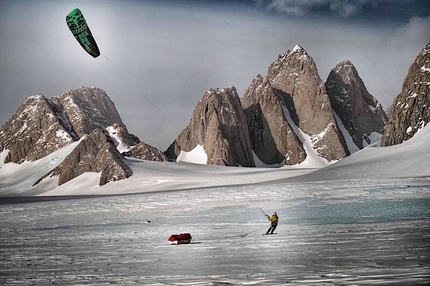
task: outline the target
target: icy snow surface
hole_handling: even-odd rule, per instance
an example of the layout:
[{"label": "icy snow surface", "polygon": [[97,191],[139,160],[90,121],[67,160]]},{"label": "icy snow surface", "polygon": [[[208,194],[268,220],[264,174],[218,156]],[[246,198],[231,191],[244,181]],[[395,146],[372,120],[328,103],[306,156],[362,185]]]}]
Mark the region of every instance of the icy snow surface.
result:
[{"label": "icy snow surface", "polygon": [[177,159],[178,162],[185,162],[199,164],[206,164],[207,162],[207,155],[202,145],[197,145],[194,149],[189,152],[181,151]]},{"label": "icy snow surface", "polygon": [[[27,161],[21,164],[9,163],[0,165],[0,196],[9,195],[35,195],[54,188],[58,185],[58,177],[55,177],[46,179],[36,186],[32,187],[33,184],[46,173],[60,164],[65,158],[79,143],[79,142],[74,142],[63,148],[43,158],[36,161],[30,162]],[[0,154],[0,159],[3,158],[4,151]]]},{"label": "icy snow surface", "polygon": [[[317,171],[286,168],[273,169],[221,167],[181,163],[127,161],[135,173],[131,178],[96,188],[97,174],[87,174],[70,182],[60,190],[55,188],[41,196],[29,198],[0,198],[0,285],[101,285],[116,284],[157,285],[360,285],[414,285],[427,283],[430,279],[430,165],[430,127],[426,126],[407,142],[391,147],[368,147],[335,164]],[[17,164],[4,164],[0,170],[0,193],[14,185],[20,190],[25,181],[44,164],[58,165],[67,149],[62,149],[54,155],[31,163],[22,164],[22,175],[11,171]],[[280,219],[275,235],[263,236],[269,225],[262,211],[270,214],[276,210]],[[192,244],[170,245],[168,239],[169,235],[189,232],[193,237]],[[48,194],[82,194],[93,195],[88,197],[66,196],[53,197]],[[101,193],[118,195],[112,196],[95,196]]]}]

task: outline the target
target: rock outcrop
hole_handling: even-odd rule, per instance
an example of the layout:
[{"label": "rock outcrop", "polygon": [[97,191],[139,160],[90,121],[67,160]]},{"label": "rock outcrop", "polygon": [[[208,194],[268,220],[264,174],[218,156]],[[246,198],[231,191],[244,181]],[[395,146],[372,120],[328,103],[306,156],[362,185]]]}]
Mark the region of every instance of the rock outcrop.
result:
[{"label": "rock outcrop", "polygon": [[132,134],[129,133],[125,125],[123,125],[119,123],[116,123],[111,126],[105,128],[109,132],[109,136],[113,139],[115,147],[122,153],[122,152],[126,152],[130,150],[139,143],[140,143],[140,139],[136,136]]},{"label": "rock outcrop", "polygon": [[[330,100],[333,109],[339,117],[344,125],[356,146],[360,149],[368,145],[379,141],[386,123],[388,119],[380,103],[369,93],[353,64],[349,61],[343,61],[336,66],[330,73],[326,82],[326,87]],[[376,133],[378,136],[371,136]]]},{"label": "rock outcrop", "polygon": [[[318,156],[330,162],[344,158],[349,154],[345,141],[337,125],[325,86],[319,75],[315,64],[313,60],[301,46],[295,46],[293,50],[279,56],[277,60],[270,65],[267,76],[263,79],[257,76],[241,101],[245,107],[251,136],[254,143],[259,140],[255,135],[260,133],[255,127],[254,118],[256,109],[249,106],[260,106],[270,103],[261,112],[260,118],[265,118],[275,124],[268,124],[264,134],[264,142],[273,141],[270,155],[261,151],[261,146],[253,150],[263,162],[276,162],[284,155],[286,164],[296,164],[302,162],[307,155],[303,153],[306,148],[302,147],[306,140],[311,142],[311,147]],[[294,131],[296,136],[288,133]],[[270,96],[264,100],[264,96]],[[272,98],[269,103],[268,98]],[[271,113],[276,109],[276,113]]]},{"label": "rock outcrop", "polygon": [[35,183],[36,185],[47,176],[59,176],[59,185],[65,183],[86,172],[101,172],[100,186],[108,182],[123,179],[132,175],[132,171],[125,163],[121,152],[130,152],[131,156],[146,160],[159,161],[166,161],[167,159],[161,151],[140,141],[137,137],[129,133],[122,121],[113,103],[104,91],[98,88],[83,87],[67,91],[60,96],[48,99],[41,95],[29,96],[7,122],[0,128],[0,151],[8,150],[4,163],[12,162],[19,163],[40,159],[57,150],[73,142],[81,140],[77,147],[66,158],[59,166],[52,170],[46,169],[47,174]]},{"label": "rock outcrop", "polygon": [[99,88],[95,87],[82,87],[64,92],[58,99],[52,99],[59,103],[63,110],[73,131],[80,137],[86,134],[90,134],[95,128],[104,128],[116,123],[124,125],[120,116],[117,111],[115,106],[106,93],[106,92]]},{"label": "rock outcrop", "polygon": [[127,178],[132,175],[132,170],[124,162],[122,156],[115,147],[113,141],[105,129],[96,129],[88,135],[84,137],[74,150],[67,156],[61,164],[49,172],[37,181],[34,186],[47,177],[59,176],[58,185],[61,185],[79,176],[86,172],[101,172],[99,185],[103,185],[110,181],[115,181]]},{"label": "rock outcrop", "polygon": [[213,165],[234,166],[254,166],[246,120],[236,89],[230,85],[230,87],[213,89],[207,91],[194,110],[193,115],[188,124],[178,137],[165,152],[169,159],[176,160],[181,152],[190,152],[199,145],[203,147],[207,157],[207,164]]},{"label": "rock outcrop", "polygon": [[6,149],[10,150],[4,163],[12,162],[21,163],[26,160],[33,161],[41,158],[60,148],[65,146],[98,128],[104,128],[116,123],[123,124],[121,119],[113,103],[104,91],[98,88],[93,88],[83,87],[67,91],[59,97],[55,97],[48,99],[41,95],[30,96],[24,102],[7,122],[0,128],[0,152]]},{"label": "rock outcrop", "polygon": [[381,140],[381,146],[387,146],[399,144],[413,137],[416,133],[420,129],[430,122],[430,43],[428,43],[424,49],[420,52],[410,67],[407,75],[403,83],[401,94],[397,96],[389,121]]},{"label": "rock outcrop", "polygon": [[241,101],[247,120],[252,150],[263,163],[269,165],[281,164],[294,165],[303,162],[306,157],[306,153],[303,148],[303,144],[297,136],[284,115],[282,98],[276,90],[271,85],[269,80],[259,75],[252,82]]},{"label": "rock outcrop", "polygon": [[132,157],[134,157],[142,160],[153,161],[170,161],[167,157],[163,152],[156,148],[144,142],[140,142],[129,151],[122,154],[125,156]]},{"label": "rock outcrop", "polygon": [[12,162],[21,163],[27,160],[30,161],[36,160],[45,156],[60,148],[65,146],[78,139],[76,135],[68,129],[68,126],[57,116],[63,114],[52,107],[51,102],[42,95],[35,95],[27,98],[7,122],[0,128],[0,151],[9,150],[7,157],[5,159],[4,163]]}]

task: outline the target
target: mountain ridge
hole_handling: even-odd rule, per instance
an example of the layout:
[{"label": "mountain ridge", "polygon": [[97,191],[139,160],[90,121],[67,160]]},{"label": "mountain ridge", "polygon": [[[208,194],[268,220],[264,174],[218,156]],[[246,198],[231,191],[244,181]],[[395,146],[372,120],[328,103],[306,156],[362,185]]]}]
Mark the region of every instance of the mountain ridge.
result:
[{"label": "mountain ridge", "polygon": [[[115,181],[130,178],[133,174],[133,160],[194,162],[190,153],[196,151],[200,163],[211,165],[252,167],[290,165],[295,167],[320,168],[333,164],[374,142],[373,133],[381,134],[386,117],[381,105],[366,89],[351,61],[343,61],[333,69],[325,84],[320,78],[315,62],[302,46],[297,46],[283,54],[270,64],[266,76],[256,75],[241,99],[234,86],[209,89],[197,104],[189,123],[165,152],[143,142],[128,131],[110,98],[102,89],[85,87],[65,91],[61,96],[48,99],[42,95],[29,96],[6,123],[0,127],[0,167],[9,164],[21,164],[42,160],[50,154],[73,145],[73,149],[59,159],[44,165],[45,170],[37,170],[38,178],[30,185],[17,188],[36,194],[45,186],[52,186],[52,180],[56,181],[56,186],[63,185],[85,174],[97,173],[99,186]],[[403,141],[410,139],[430,121],[428,105],[430,80],[430,42],[414,61],[404,82],[402,93],[397,98],[388,124],[382,139],[396,138],[403,133]],[[412,114],[405,117],[401,114]]]}]

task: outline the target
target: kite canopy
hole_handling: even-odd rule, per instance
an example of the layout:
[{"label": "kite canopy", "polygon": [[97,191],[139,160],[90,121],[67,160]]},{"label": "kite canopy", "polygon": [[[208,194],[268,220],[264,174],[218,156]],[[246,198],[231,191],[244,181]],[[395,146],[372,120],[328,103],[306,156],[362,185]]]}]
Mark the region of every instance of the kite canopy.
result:
[{"label": "kite canopy", "polygon": [[100,55],[99,49],[83,15],[80,9],[76,8],[66,16],[66,22],[70,30],[76,39],[80,44],[89,54],[95,58]]}]

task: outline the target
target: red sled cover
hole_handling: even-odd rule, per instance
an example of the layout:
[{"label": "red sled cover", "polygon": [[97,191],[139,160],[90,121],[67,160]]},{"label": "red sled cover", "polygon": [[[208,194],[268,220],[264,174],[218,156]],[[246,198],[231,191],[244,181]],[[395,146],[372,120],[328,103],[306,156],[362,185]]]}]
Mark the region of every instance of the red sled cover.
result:
[{"label": "red sled cover", "polygon": [[171,244],[187,244],[191,242],[192,238],[191,234],[189,233],[183,233],[181,234],[174,234],[169,237],[169,239],[168,239]]}]

